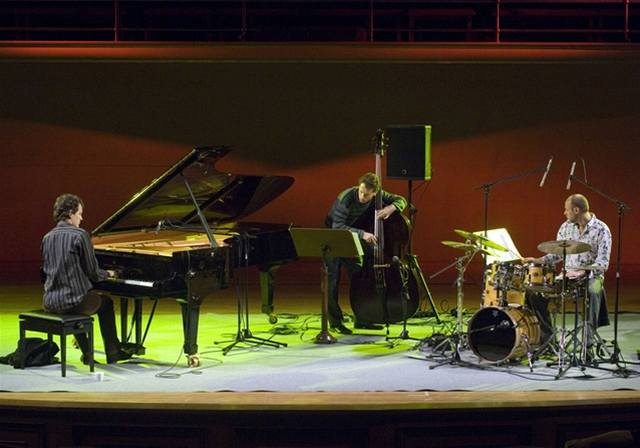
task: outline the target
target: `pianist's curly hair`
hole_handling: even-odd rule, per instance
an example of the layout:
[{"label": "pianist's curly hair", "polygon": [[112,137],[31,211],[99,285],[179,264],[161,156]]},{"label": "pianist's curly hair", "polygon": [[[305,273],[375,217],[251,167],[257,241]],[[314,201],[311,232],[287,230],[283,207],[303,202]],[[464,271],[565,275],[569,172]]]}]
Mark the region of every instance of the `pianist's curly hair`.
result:
[{"label": "pianist's curly hair", "polygon": [[69,219],[72,214],[78,211],[79,204],[80,205],[84,206],[82,199],[76,195],[72,194],[62,194],[56,198],[53,208],[53,219],[56,223],[63,220]]}]

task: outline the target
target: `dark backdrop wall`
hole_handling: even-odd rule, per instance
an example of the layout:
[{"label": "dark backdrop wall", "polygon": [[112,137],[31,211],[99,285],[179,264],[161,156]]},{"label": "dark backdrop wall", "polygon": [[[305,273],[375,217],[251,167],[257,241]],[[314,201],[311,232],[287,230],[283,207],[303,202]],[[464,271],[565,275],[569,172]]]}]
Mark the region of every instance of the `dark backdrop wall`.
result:
[{"label": "dark backdrop wall", "polygon": [[[476,186],[546,165],[550,155],[555,159],[545,187],[539,189],[540,173],[494,186],[489,199],[489,227],[507,227],[523,255],[539,255],[536,244],[554,238],[562,216],[567,176],[572,161],[578,161],[576,173],[605,192],[628,203],[634,209],[626,215],[623,235],[622,272],[627,278],[640,275],[639,194],[640,142],[640,64],[636,57],[559,59],[536,56],[526,58],[483,60],[446,58],[446,48],[442,59],[428,60],[418,57],[401,61],[320,58],[246,60],[220,59],[163,59],[37,58],[5,57],[0,60],[0,138],[2,191],[0,231],[0,276],[5,282],[37,279],[40,237],[51,227],[51,203],[61,192],[75,192],[86,200],[85,227],[90,230],[197,144],[227,144],[237,149],[218,165],[224,171],[294,175],[296,182],[290,190],[250,219],[319,227],[338,190],[354,184],[360,174],[374,168],[369,142],[377,128],[392,124],[426,123],[433,126],[432,160],[434,177],[428,182],[414,182],[413,201],[418,209],[414,245],[424,270],[429,274],[448,264],[458,253],[439,242],[457,238],[452,229],[481,230],[483,225],[483,195]],[[617,205],[574,182],[571,192],[586,193],[597,216],[607,221],[616,237]],[[407,182],[384,180],[384,188],[407,195]],[[471,278],[478,277],[480,259],[472,267]],[[450,282],[452,272],[440,278]],[[315,269],[308,279],[317,281]]]}]

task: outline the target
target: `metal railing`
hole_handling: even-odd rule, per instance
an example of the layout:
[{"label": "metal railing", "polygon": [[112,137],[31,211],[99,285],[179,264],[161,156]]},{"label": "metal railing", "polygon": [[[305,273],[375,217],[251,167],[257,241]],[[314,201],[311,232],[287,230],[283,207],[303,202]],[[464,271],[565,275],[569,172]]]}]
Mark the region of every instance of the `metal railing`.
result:
[{"label": "metal railing", "polygon": [[196,0],[184,1],[152,0],[23,0],[0,2],[0,41],[52,41],[173,42],[177,41],[200,42],[440,42],[545,42],[572,43],[607,42],[638,42],[640,33],[640,0],[542,1],[505,0],[395,1],[358,0],[346,1],[312,0],[252,0]]}]

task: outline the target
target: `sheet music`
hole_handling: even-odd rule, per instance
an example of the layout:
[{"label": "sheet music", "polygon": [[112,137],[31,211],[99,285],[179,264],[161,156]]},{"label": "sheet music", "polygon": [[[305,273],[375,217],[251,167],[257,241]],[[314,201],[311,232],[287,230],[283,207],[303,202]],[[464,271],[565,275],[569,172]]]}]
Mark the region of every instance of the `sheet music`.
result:
[{"label": "sheet music", "polygon": [[[486,255],[486,263],[490,264],[494,262],[507,262],[521,259],[523,258],[519,252],[509,233],[506,228],[489,229],[486,236],[489,240],[507,248],[507,251],[499,251],[489,248],[496,256]],[[484,236],[484,230],[472,232],[475,234]]]}]

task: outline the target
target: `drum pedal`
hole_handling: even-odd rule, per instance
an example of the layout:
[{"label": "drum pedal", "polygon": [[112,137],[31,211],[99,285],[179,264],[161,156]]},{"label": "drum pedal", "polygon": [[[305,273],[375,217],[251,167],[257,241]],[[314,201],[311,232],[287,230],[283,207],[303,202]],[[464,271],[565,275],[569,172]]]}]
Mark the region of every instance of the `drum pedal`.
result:
[{"label": "drum pedal", "polygon": [[426,343],[425,345],[429,347],[436,347],[446,340],[446,336],[445,335],[440,333],[435,333],[437,334],[434,334],[430,337],[426,339]]}]

